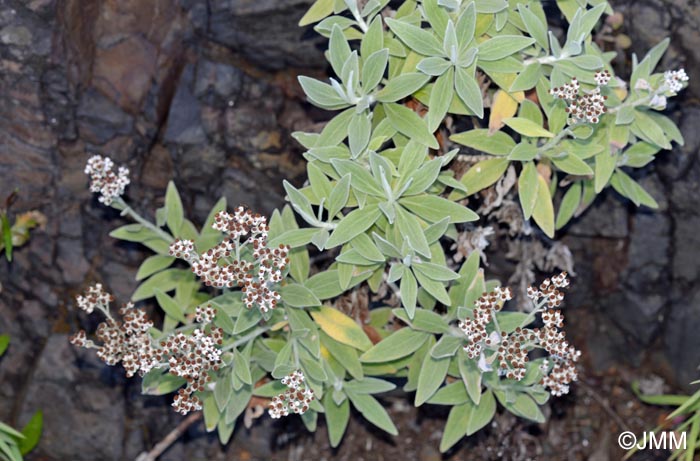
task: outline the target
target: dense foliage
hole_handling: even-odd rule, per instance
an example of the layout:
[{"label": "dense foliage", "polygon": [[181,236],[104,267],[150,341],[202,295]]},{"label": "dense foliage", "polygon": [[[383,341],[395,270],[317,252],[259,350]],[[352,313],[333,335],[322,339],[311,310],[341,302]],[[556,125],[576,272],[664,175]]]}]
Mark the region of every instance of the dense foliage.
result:
[{"label": "dense foliage", "polygon": [[[394,12],[386,1],[318,0],[301,21],[329,38],[328,60],[335,75],[328,83],[301,76],[299,80],[311,104],[338,112],[320,133],[295,133],[307,161],[308,182],[301,189],[284,182],[290,204],[267,219],[240,208],[228,214],[225,199],[218,201],[200,231],[186,218],[176,186],[171,183],[153,224],[140,216],[120,197],[129,181],[126,168],[115,173],[110,160],[93,156],[86,169],[101,200],[137,221],[113,231],[112,237],[143,244],[157,253],[142,264],[132,304],[154,298],[166,314],[162,329],[155,329],[142,310],[128,303],[116,319],[109,313],[110,296],[97,286],[78,301],[85,311],[101,310],[107,318],[98,330],[98,345],[81,332],[73,342],[93,348],[110,364],[122,362],[129,374],[142,373],[144,393],[168,393],[180,388],[173,405],[182,413],[202,409],[208,430],[217,429],[222,443],[228,441],[240,416],[268,398],[273,418],[296,412],[309,430],[315,430],[319,413],[325,417],[331,445],[340,444],[352,406],[373,424],[395,436],[397,429],[375,396],[399,386],[415,395],[414,405],[446,405],[451,407],[440,447],[444,451],[491,422],[498,404],[516,415],[536,421],[545,420],[540,408],[550,396],[568,392],[580,353],[565,339],[560,305],[569,279],[562,273],[529,290],[530,306],[524,313],[502,309],[512,292],[485,278],[476,250],[457,266],[445,254],[464,224],[480,218],[462,200],[496,184],[512,164],[518,172],[517,190],[523,215],[551,237],[608,185],[638,205],[656,206],[656,202],[628,173],[651,162],[657,152],[683,140],[673,122],[659,112],[688,79],[683,71],[652,73],[669,42],[663,41],[640,61],[635,59],[629,84],[614,75],[610,62],[614,54],[601,49],[591,37],[602,15],[611,10],[605,1],[558,1],[569,25],[563,38],[548,30],[546,15],[539,1],[406,0]],[[464,173],[453,166],[463,152],[480,155]],[[331,256],[312,265],[310,253]]]}]

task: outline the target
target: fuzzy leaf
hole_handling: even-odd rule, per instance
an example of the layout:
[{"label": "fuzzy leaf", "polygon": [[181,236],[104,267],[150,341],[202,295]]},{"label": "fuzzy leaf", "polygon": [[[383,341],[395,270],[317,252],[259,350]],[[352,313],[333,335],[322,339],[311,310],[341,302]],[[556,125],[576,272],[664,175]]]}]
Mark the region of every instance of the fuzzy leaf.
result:
[{"label": "fuzzy leaf", "polygon": [[360,350],[364,351],[372,347],[372,343],[358,324],[350,318],[336,309],[322,305],[318,310],[309,311],[316,322],[323,331],[338,342],[352,346]]}]

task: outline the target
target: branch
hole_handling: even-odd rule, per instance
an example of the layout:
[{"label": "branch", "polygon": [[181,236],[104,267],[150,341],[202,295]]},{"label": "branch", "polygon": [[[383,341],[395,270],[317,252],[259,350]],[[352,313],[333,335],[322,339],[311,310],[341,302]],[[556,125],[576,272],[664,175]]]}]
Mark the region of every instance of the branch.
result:
[{"label": "branch", "polygon": [[142,452],[134,461],[154,461],[168,448],[193,424],[197,422],[202,418],[203,414],[202,412],[198,412],[191,414],[185,419],[173,430],[168,434],[148,452]]}]

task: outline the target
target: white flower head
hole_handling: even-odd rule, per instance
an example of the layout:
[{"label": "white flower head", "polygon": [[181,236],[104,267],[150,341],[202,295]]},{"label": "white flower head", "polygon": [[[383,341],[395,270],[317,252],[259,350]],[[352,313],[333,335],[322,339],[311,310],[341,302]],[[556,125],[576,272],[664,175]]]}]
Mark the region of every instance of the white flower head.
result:
[{"label": "white flower head", "polygon": [[675,94],[682,90],[684,86],[684,83],[688,82],[689,78],[684,69],[682,67],[681,69],[672,71],[666,71],[664,74],[664,81],[665,85],[672,94]]},{"label": "white flower head", "polygon": [[108,157],[103,157],[99,155],[94,155],[87,162],[84,172],[90,176],[90,191],[96,193],[100,194],[98,200],[102,203],[109,206],[115,198],[120,197],[124,193],[126,186],[130,183],[129,174],[129,170],[125,167],[119,167],[116,173],[113,171],[114,165],[113,161]]}]

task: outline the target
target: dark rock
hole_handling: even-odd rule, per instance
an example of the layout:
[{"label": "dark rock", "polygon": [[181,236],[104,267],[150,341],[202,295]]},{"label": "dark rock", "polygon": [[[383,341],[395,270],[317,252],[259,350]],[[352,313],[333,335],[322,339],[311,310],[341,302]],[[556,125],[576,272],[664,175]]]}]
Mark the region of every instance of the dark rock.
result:
[{"label": "dark rock", "polygon": [[103,372],[104,366],[95,356],[92,351],[78,350],[69,344],[67,335],[57,334],[48,338],[28,387],[20,421],[27,421],[38,408],[42,410],[44,418],[44,430],[38,446],[33,456],[45,456],[49,459],[64,459],[92,461],[96,459],[121,459],[124,413],[124,405],[120,388]]},{"label": "dark rock", "polygon": [[188,65],[182,74],[181,79],[171,105],[167,121],[167,127],[164,136],[164,142],[180,144],[199,144],[205,141],[206,137],[201,124],[201,110],[199,102],[192,92],[191,87],[193,83],[194,73],[194,66]]}]

